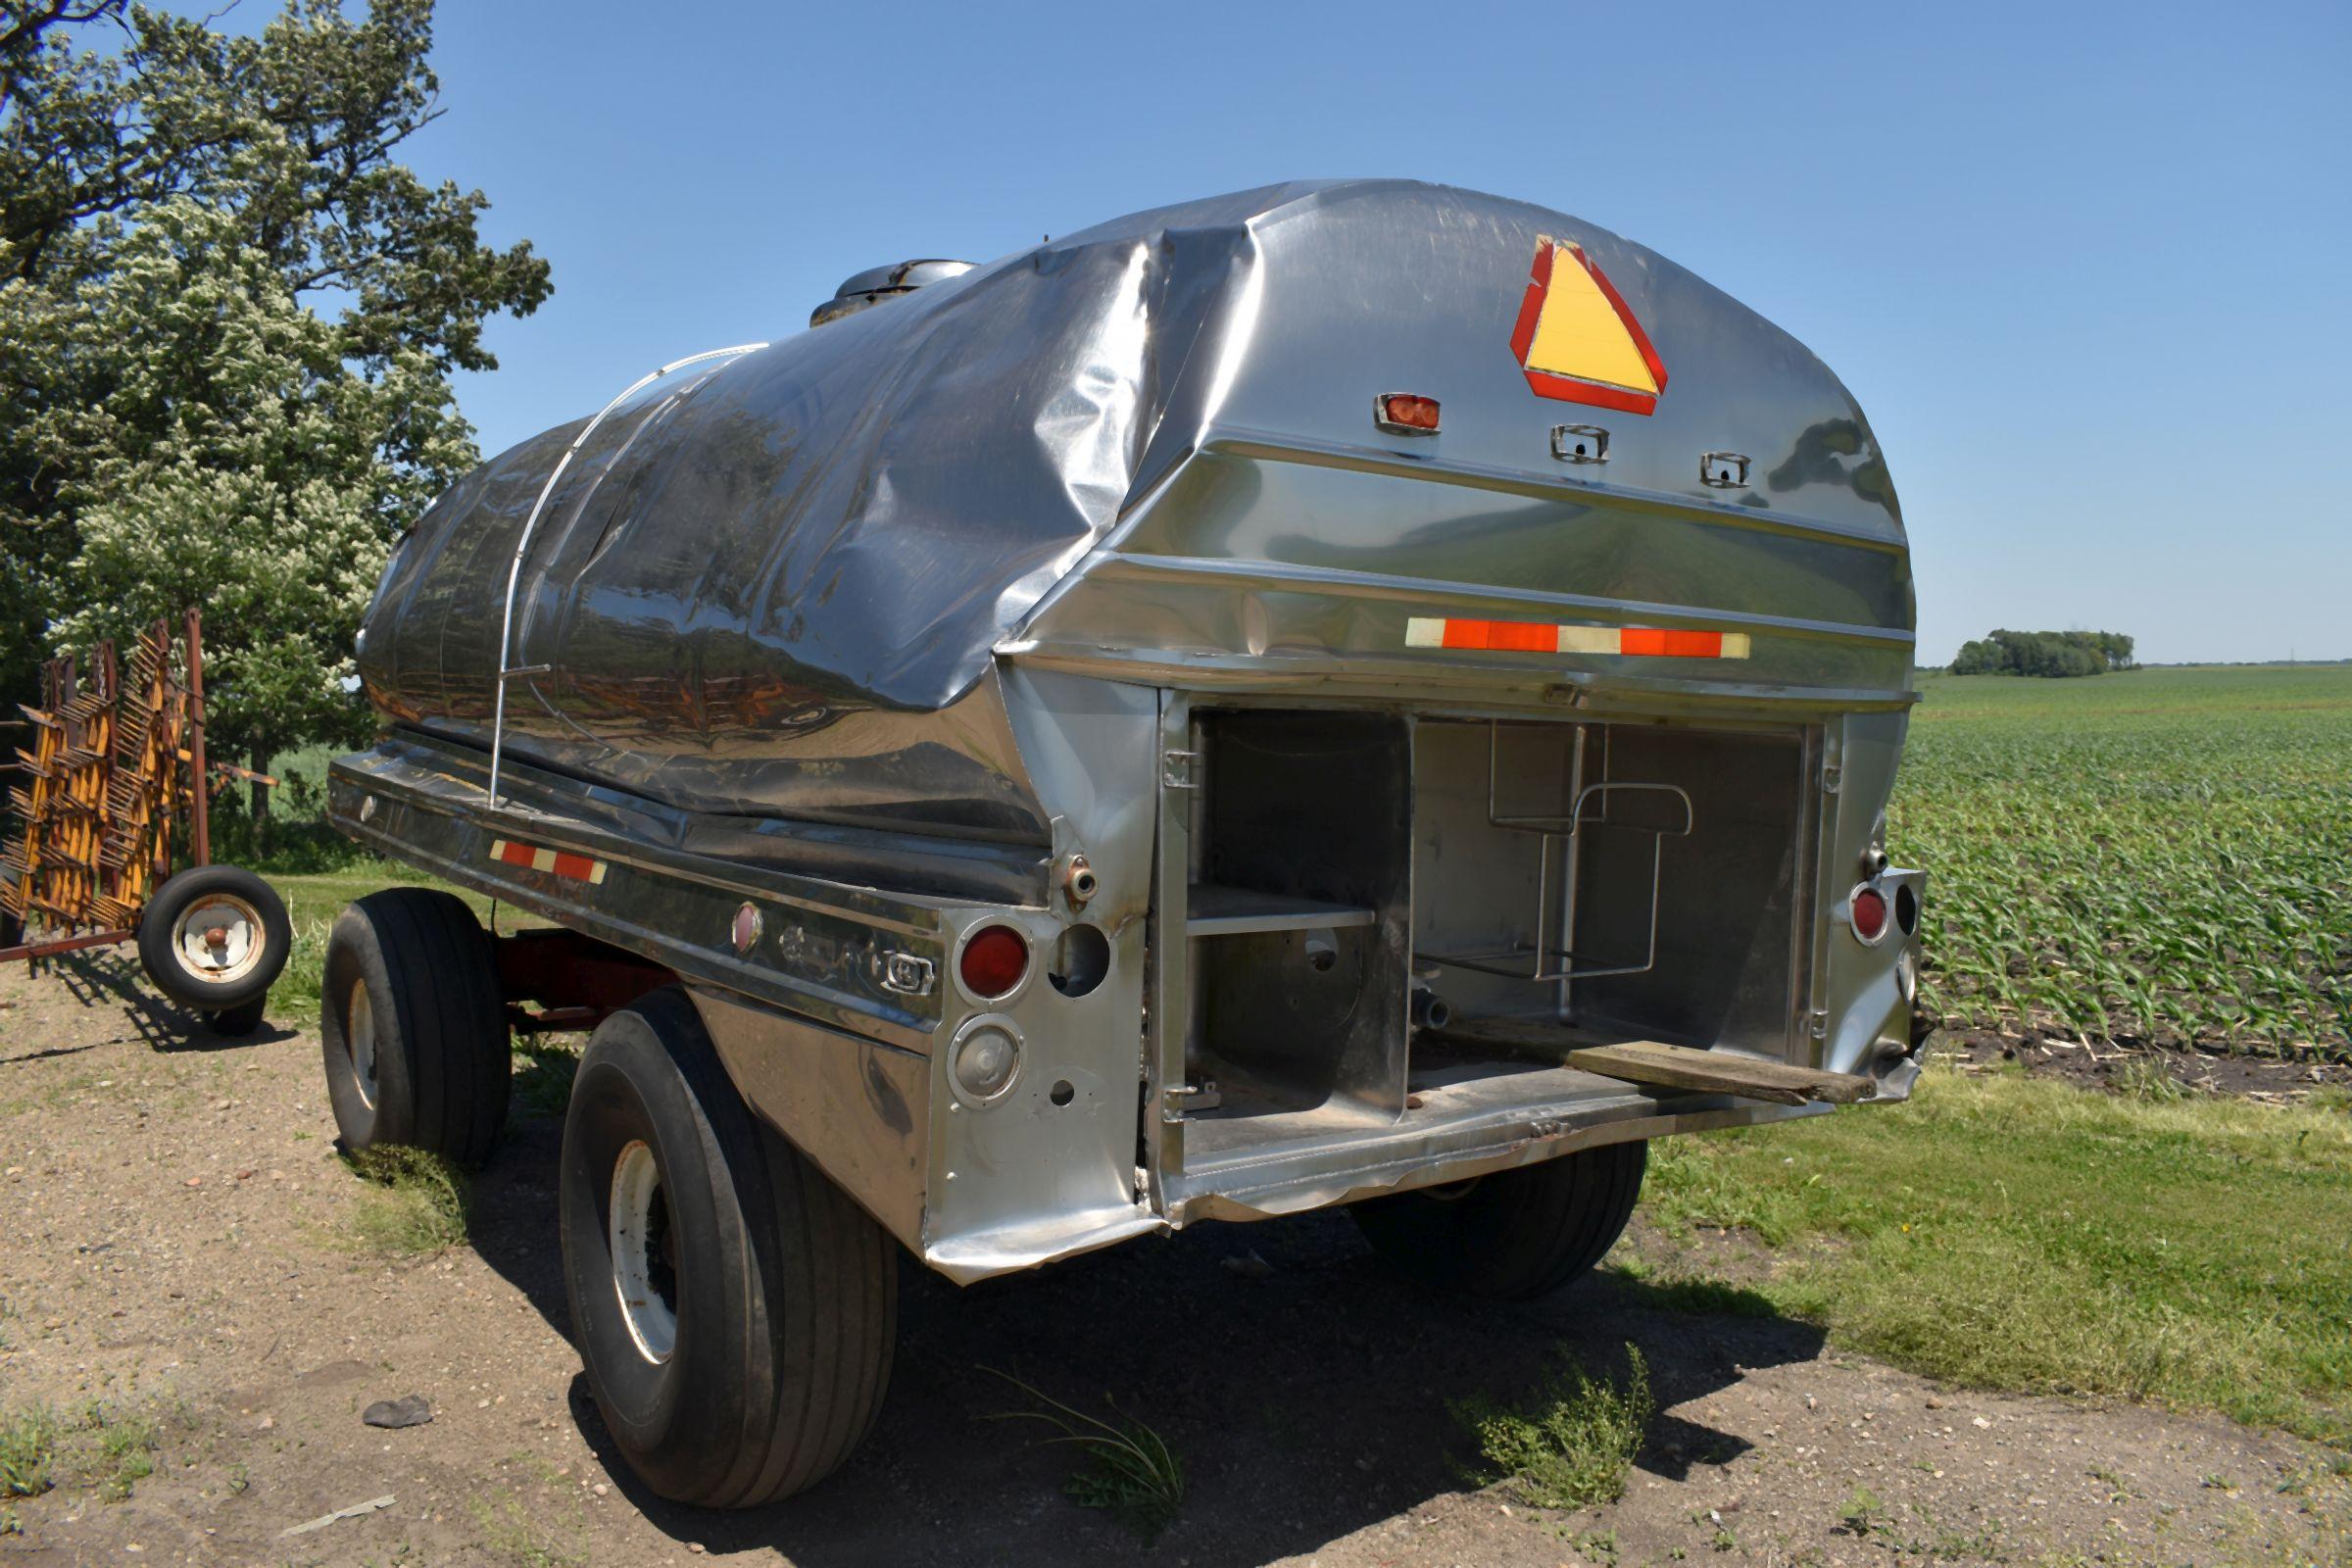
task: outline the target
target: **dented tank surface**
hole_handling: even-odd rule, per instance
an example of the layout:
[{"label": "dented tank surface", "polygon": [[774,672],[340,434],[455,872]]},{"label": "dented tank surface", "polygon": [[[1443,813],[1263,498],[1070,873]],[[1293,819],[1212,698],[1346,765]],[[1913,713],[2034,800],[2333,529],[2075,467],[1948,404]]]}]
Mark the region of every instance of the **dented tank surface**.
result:
[{"label": "dented tank surface", "polygon": [[[507,755],[683,808],[1044,845],[1050,821],[1014,742],[997,659],[1193,690],[1243,687],[1489,702],[1626,696],[1654,704],[1897,708],[1907,704],[1914,606],[1899,509],[1869,423],[1838,380],[1794,339],[1669,261],[1580,220],[1509,200],[1408,181],[1279,185],[1133,215],[889,297],[765,348],[658,381],[603,421],[548,498],[518,573],[510,667],[505,738]],[[398,548],[366,619],[360,670],[372,701],[395,721],[479,745],[489,742],[509,560],[576,421],[503,453],[443,496]],[[1578,246],[1654,345],[1662,382],[1647,412],[1542,396],[1513,332],[1551,239]],[[1697,628],[1738,637],[1739,662],[1594,651],[1567,636],[1539,653],[1462,655],[1413,630],[1447,615],[1581,627]],[[1372,403],[1391,391],[1436,399],[1444,417],[1435,435],[1377,426]]]}]

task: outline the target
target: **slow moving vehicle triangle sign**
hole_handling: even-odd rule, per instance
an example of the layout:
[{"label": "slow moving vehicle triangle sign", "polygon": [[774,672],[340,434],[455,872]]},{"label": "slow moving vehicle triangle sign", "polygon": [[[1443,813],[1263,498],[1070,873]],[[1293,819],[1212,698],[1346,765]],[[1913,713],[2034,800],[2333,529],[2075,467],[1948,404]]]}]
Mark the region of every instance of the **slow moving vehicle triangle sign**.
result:
[{"label": "slow moving vehicle triangle sign", "polygon": [[1511,344],[1531,387],[1539,396],[1643,415],[1653,414],[1668,374],[1641,323],[1600,269],[1576,243],[1544,235],[1540,238]]}]

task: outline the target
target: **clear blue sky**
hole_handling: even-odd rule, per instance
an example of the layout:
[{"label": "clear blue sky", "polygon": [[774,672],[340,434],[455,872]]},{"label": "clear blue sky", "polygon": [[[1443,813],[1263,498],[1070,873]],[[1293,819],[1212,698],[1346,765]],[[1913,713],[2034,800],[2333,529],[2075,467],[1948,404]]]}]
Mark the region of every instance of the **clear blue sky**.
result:
[{"label": "clear blue sky", "polygon": [[[791,333],[848,272],[914,255],[986,259],[1127,211],[1290,177],[1400,174],[1497,192],[1573,213],[1660,250],[1791,330],[1845,378],[1886,448],[1914,544],[1923,660],[1993,626],[2115,628],[2155,661],[2352,657],[2352,5],[1740,6],[912,4],[807,7],[721,0],[686,7],[444,0],[434,56],[449,111],[411,150],[419,171],[485,190],[494,238],[529,237],[554,264],[555,297],[533,318],[492,328],[502,369],[459,389],[487,452],[591,408],[655,363],[710,346]],[[234,21],[252,26],[270,9],[247,0]]]}]

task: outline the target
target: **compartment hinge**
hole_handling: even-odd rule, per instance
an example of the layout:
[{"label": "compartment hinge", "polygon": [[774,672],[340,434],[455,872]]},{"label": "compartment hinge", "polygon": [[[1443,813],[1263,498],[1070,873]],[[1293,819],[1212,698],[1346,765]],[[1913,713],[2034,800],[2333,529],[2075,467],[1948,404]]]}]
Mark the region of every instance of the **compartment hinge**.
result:
[{"label": "compartment hinge", "polygon": [[1214,1080],[1202,1079],[1198,1085],[1173,1085],[1164,1092],[1167,1119],[1180,1121],[1187,1112],[1217,1108],[1221,1103],[1221,1094]]},{"label": "compartment hinge", "polygon": [[1200,787],[1202,770],[1202,756],[1200,752],[1171,749],[1163,751],[1161,782],[1164,787],[1175,789],[1196,789]]}]

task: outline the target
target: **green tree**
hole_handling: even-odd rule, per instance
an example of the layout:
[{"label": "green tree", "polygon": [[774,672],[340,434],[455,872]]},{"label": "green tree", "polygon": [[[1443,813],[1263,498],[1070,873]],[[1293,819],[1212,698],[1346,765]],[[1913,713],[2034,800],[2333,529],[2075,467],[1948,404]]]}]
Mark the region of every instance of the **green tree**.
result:
[{"label": "green tree", "polygon": [[1964,644],[1950,667],[1953,674],[2008,674],[2046,677],[2067,677],[2097,674],[2116,669],[2132,667],[2133,639],[2127,635],[2096,631],[2030,632],[1995,629],[1984,638]]},{"label": "green tree", "polygon": [[453,370],[495,368],[480,332],[493,314],[528,315],[549,295],[548,269],[525,242],[502,251],[480,241],[481,192],[426,183],[395,159],[403,143],[440,114],[429,52],[432,0],[379,0],[357,22],[329,0],[295,0],[254,39],[116,0],[0,0],[0,369],[12,391],[0,433],[0,693],[27,692],[38,658],[197,604],[205,610],[215,749],[258,762],[310,740],[355,740],[368,721],[349,683],[352,636],[392,541],[427,501],[477,460],[447,384]]}]

